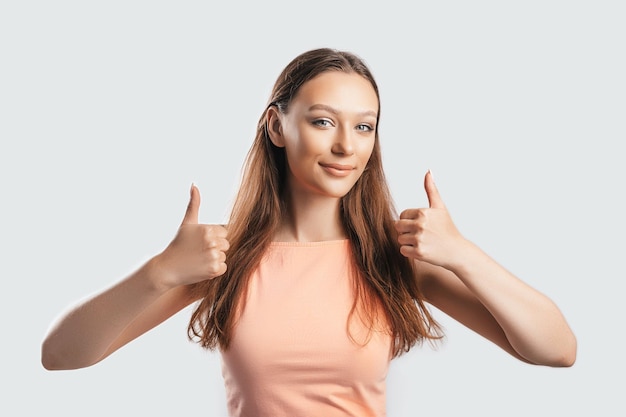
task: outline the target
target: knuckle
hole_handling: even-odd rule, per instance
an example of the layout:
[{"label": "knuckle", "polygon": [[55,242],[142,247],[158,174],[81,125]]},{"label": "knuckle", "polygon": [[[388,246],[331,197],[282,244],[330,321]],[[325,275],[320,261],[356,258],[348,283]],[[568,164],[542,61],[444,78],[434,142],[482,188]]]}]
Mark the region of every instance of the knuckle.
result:
[{"label": "knuckle", "polygon": [[204,240],[206,248],[211,249],[218,247],[218,239],[214,237],[215,236],[208,234],[210,235],[205,235]]},{"label": "knuckle", "polygon": [[209,275],[213,277],[215,277],[223,275],[226,271],[226,264],[223,262],[216,262],[211,264],[211,266],[209,270]]},{"label": "knuckle", "polygon": [[212,249],[208,251],[207,252],[207,258],[211,264],[218,260],[219,257],[217,251]]}]

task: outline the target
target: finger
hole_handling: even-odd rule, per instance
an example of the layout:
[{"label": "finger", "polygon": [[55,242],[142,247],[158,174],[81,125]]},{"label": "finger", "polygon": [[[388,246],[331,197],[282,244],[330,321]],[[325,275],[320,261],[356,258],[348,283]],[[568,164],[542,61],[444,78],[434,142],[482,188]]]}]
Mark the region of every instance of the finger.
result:
[{"label": "finger", "polygon": [[227,267],[226,263],[219,263],[217,264],[208,266],[206,271],[208,276],[207,278],[212,279],[222,276],[226,272],[227,268]]},{"label": "finger", "polygon": [[429,201],[429,208],[445,208],[445,205],[442,199],[434,182],[432,173],[429,169],[425,176],[424,183],[425,190]]},{"label": "finger", "polygon": [[226,252],[218,249],[214,249],[214,250],[207,251],[206,256],[208,261],[213,264],[218,264],[225,263],[227,256]]},{"label": "finger", "polygon": [[219,275],[217,276],[221,276],[225,274],[227,270],[227,265],[226,263],[222,263],[219,271]]},{"label": "finger", "polygon": [[182,224],[198,224],[198,215],[200,204],[200,194],[198,188],[193,183],[190,190],[190,198]]},{"label": "finger", "polygon": [[208,247],[211,248],[215,248],[221,251],[227,252],[230,247],[230,244],[228,240],[224,238],[221,238],[217,237],[213,239],[212,240]]},{"label": "finger", "polygon": [[228,233],[226,228],[224,226],[220,225],[211,225],[211,232],[217,237],[222,238],[226,238]]},{"label": "finger", "polygon": [[224,251],[225,252],[229,250],[230,248],[230,244],[228,240],[226,239],[222,239],[221,243],[220,241],[220,247],[219,245],[220,250]]},{"label": "finger", "polygon": [[400,253],[404,256],[408,258],[410,258],[414,250],[414,248],[410,246],[406,246],[404,245],[400,247]]},{"label": "finger", "polygon": [[420,217],[422,213],[422,209],[406,209],[401,213],[399,218],[402,219],[416,219]]},{"label": "finger", "polygon": [[416,247],[418,244],[418,238],[415,234],[407,233],[406,234],[402,234],[398,236],[397,240],[398,242],[401,246],[405,246]]},{"label": "finger", "polygon": [[411,219],[403,219],[395,222],[395,227],[396,231],[400,234],[411,232],[415,232],[417,229],[417,225],[415,221]]}]

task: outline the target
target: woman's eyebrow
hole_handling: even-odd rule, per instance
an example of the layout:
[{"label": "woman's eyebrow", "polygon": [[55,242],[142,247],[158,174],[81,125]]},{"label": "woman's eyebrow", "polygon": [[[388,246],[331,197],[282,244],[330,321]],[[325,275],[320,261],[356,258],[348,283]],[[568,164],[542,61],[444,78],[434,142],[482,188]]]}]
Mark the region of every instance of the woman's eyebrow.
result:
[{"label": "woman's eyebrow", "polygon": [[[311,106],[310,106],[308,110],[310,111],[315,110],[324,110],[329,112],[337,116],[340,112],[336,109],[330,106],[323,104],[315,104]],[[374,118],[378,117],[375,111],[371,110],[361,112],[357,113],[360,116],[370,116]]]}]

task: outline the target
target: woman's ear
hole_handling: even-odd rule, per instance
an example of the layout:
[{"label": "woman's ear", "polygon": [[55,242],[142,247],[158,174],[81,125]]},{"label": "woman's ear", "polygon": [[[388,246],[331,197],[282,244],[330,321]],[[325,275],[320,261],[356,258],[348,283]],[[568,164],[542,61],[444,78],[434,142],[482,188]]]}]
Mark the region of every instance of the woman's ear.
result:
[{"label": "woman's ear", "polygon": [[270,106],[267,111],[266,119],[267,121],[267,131],[271,141],[275,146],[280,147],[284,147],[285,143],[283,134],[282,123],[280,115],[275,106]]}]

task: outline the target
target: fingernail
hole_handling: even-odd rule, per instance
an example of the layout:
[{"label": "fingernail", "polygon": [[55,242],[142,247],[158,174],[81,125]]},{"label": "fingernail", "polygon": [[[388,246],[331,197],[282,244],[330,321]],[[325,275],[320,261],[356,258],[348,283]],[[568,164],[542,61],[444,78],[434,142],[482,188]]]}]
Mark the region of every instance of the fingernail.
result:
[{"label": "fingernail", "polygon": [[430,174],[433,181],[434,181],[434,175],[431,169],[428,169],[428,171]]}]

